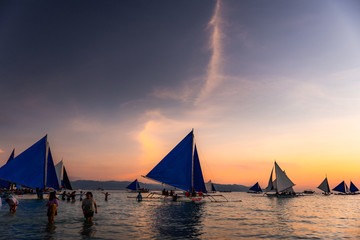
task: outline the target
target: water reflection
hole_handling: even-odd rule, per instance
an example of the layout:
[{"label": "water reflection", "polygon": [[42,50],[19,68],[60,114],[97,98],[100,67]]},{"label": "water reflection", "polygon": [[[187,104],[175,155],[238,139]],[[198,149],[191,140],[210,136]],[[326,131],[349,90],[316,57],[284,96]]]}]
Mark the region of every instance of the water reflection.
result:
[{"label": "water reflection", "polygon": [[170,238],[172,239],[177,238],[181,239],[184,238],[198,238],[202,233],[202,217],[204,213],[204,208],[203,204],[198,204],[190,202],[179,202],[175,203],[163,203],[153,209],[151,216],[151,228],[157,236],[155,237],[159,239]]},{"label": "water reflection", "polygon": [[282,236],[292,235],[294,231],[293,222],[292,220],[293,216],[293,207],[292,205],[294,198],[290,197],[289,198],[285,197],[280,197],[278,198],[276,197],[271,200],[273,200],[272,204],[273,210],[272,217],[269,218],[273,219],[270,221],[274,224],[273,231],[273,235],[277,237]]},{"label": "water reflection", "polygon": [[85,238],[90,238],[95,237],[96,231],[96,230],[95,226],[93,222],[84,221],[81,232],[80,234]]},{"label": "water reflection", "polygon": [[56,232],[56,226],[53,224],[49,224],[49,222],[46,226],[45,230],[46,234],[44,238],[44,239],[48,240],[55,239],[54,236],[54,235]]}]

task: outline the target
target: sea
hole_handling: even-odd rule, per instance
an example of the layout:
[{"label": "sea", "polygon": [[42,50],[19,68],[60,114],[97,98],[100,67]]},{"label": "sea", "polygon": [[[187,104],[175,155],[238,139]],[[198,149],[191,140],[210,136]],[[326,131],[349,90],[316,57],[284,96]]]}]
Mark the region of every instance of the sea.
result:
[{"label": "sea", "polygon": [[[0,239],[144,239],[347,239],[360,239],[360,195],[349,195],[345,196],[337,195],[326,196],[319,194],[314,194],[291,198],[282,198],[268,197],[261,195],[235,192],[229,193],[222,193],[229,202],[205,202],[201,203],[164,201],[159,199],[147,200],[146,198],[141,202],[135,201],[136,194],[119,191],[110,191],[109,201],[105,201],[104,194],[98,191],[93,192],[98,205],[98,214],[95,214],[93,223],[85,222],[83,216],[79,199],[75,202],[60,201],[58,212],[53,225],[48,225],[46,213],[46,200],[30,199],[26,197],[19,197],[19,205],[16,213],[10,213],[7,205],[3,199],[0,211]],[[144,197],[148,194],[144,193]]]}]

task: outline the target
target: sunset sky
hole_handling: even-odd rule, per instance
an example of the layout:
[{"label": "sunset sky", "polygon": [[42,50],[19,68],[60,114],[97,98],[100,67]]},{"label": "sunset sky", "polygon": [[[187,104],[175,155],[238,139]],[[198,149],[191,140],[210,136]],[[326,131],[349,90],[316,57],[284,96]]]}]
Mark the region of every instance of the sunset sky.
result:
[{"label": "sunset sky", "polygon": [[343,180],[360,185],[360,6],[359,0],[247,1],[220,0],[150,1],[40,1],[0,1],[0,165],[4,164],[15,147],[15,157],[46,134],[56,162],[63,159],[71,180],[83,179],[102,180],[132,180],[146,174],[193,128],[206,182],[210,179],[215,183],[251,185],[258,181],[265,188],[275,159],[296,185],[295,188],[316,188],[327,174],[331,189]]}]

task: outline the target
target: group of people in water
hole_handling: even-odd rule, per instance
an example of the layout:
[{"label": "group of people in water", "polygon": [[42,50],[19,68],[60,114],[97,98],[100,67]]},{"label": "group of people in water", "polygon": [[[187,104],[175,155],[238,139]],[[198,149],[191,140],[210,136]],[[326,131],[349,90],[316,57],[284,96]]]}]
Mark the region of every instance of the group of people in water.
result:
[{"label": "group of people in water", "polygon": [[[70,192],[72,193],[64,191],[61,196],[61,198],[64,202],[65,200],[75,202],[76,200],[76,191]],[[84,194],[81,190],[80,192],[80,201],[82,201],[82,198]]]},{"label": "group of people in water", "polygon": [[[82,201],[81,207],[86,221],[93,221],[94,212],[96,215],[98,210],[97,208],[97,204],[93,196],[92,192],[86,192],[86,194],[80,190],[80,201]],[[57,214],[57,209],[59,205],[59,200],[55,191],[49,193],[45,193],[37,190],[38,199],[43,199],[43,194],[48,194],[49,199],[46,204],[47,208],[47,215],[49,224],[53,224],[55,217]],[[4,194],[5,198],[5,202],[9,205],[10,212],[15,213],[20,202],[13,196],[15,195],[8,193],[10,194]],[[76,200],[75,196],[77,191],[69,192],[64,191],[60,196],[63,201],[65,200],[75,202]],[[105,196],[105,201],[108,201],[110,194],[107,192],[103,193]],[[1,197],[0,199],[0,206],[1,204]],[[86,197],[83,199],[84,194]]]},{"label": "group of people in water", "polygon": [[[81,205],[83,212],[86,221],[92,221],[93,219],[94,213],[97,214],[97,204],[93,196],[92,192],[86,192],[86,194],[80,190],[80,201],[82,201],[82,205]],[[47,215],[49,224],[53,224],[55,217],[57,214],[57,209],[59,205],[59,200],[55,191],[49,192],[49,198],[46,204],[47,208]],[[10,194],[5,196],[5,201],[9,206],[10,212],[15,213],[20,202],[12,195]],[[76,191],[68,192],[64,191],[61,195],[61,200],[66,201],[76,202]],[[178,195],[172,190],[169,191],[164,189],[162,191],[162,195],[168,196],[172,197],[173,201],[177,201]],[[201,189],[197,194],[195,190],[192,190],[191,193],[188,191],[184,192],[186,197],[190,197],[203,196]],[[36,194],[37,192],[38,199],[43,199],[43,194],[48,194],[38,189],[36,189]],[[110,194],[107,192],[102,192],[105,196],[105,201],[108,201]],[[137,201],[142,201],[142,196],[140,191],[136,197]],[[82,199],[85,194],[86,198]],[[0,202],[1,204],[1,197]]]}]

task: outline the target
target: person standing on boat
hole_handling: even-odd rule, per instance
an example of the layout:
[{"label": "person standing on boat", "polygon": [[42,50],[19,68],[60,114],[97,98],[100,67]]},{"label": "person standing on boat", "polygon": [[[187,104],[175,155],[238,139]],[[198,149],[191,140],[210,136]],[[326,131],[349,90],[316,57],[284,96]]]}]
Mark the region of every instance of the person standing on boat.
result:
[{"label": "person standing on boat", "polygon": [[93,196],[91,192],[87,192],[86,194],[86,198],[82,201],[82,208],[84,216],[86,219],[86,221],[92,221],[93,219],[94,211],[97,215],[97,206],[96,202],[93,198]]},{"label": "person standing on boat", "polygon": [[47,211],[48,221],[49,224],[53,224],[54,222],[55,215],[57,215],[57,207],[59,206],[59,202],[56,196],[56,192],[50,192],[49,197],[49,199],[46,205],[48,207]]},{"label": "person standing on boat", "polygon": [[192,194],[191,192],[192,197],[196,197],[196,193],[195,189],[192,189]]},{"label": "person standing on boat", "polygon": [[190,193],[188,189],[185,194],[186,197],[190,197]]},{"label": "person standing on boat", "polygon": [[17,209],[18,204],[19,204],[18,200],[14,197],[12,196],[10,196],[6,198],[5,201],[6,202],[8,203],[10,209],[10,213],[11,212],[15,213]]}]

